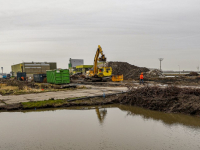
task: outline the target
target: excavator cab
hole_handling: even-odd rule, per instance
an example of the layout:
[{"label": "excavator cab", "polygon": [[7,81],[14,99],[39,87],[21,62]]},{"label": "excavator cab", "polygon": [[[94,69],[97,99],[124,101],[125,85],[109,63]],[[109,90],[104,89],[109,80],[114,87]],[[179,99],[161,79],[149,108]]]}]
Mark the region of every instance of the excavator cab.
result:
[{"label": "excavator cab", "polygon": [[110,67],[100,67],[102,68],[98,68],[98,77],[107,77],[112,75],[112,68]]}]

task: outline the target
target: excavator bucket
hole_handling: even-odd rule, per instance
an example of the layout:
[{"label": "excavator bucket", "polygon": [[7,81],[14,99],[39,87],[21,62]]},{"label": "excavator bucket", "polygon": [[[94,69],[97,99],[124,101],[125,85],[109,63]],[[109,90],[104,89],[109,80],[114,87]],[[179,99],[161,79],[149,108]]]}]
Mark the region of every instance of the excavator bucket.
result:
[{"label": "excavator bucket", "polygon": [[102,61],[106,62],[106,58],[105,55],[101,55],[103,56],[99,57],[100,58],[97,60]]}]

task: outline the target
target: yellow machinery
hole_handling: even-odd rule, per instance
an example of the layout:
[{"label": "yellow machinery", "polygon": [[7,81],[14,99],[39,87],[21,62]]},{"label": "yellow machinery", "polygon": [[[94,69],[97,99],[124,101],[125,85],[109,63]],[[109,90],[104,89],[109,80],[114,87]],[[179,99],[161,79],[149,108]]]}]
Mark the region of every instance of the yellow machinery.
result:
[{"label": "yellow machinery", "polygon": [[112,81],[115,82],[123,81],[123,75],[113,75],[112,77]]},{"label": "yellow machinery", "polygon": [[[93,70],[90,70],[86,72],[86,80],[99,81],[107,81],[111,80],[112,72],[112,68],[110,67],[100,67],[99,69],[97,65],[98,61],[103,62],[103,65],[105,61],[106,63],[106,58],[100,45],[98,45],[98,46],[95,57],[94,58],[94,63]],[[101,57],[98,56],[101,54]]]}]

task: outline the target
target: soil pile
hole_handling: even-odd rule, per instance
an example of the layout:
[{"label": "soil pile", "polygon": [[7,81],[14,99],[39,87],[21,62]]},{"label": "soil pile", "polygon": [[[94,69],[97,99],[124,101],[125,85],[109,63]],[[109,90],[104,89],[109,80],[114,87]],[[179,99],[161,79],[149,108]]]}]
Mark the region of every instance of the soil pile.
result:
[{"label": "soil pile", "polygon": [[162,72],[163,71],[161,71],[157,69],[153,69],[155,70],[150,70],[150,71],[146,73],[145,77],[149,78],[156,77],[165,77]]},{"label": "soil pile", "polygon": [[148,68],[135,66],[136,65],[132,65],[126,62],[108,62],[107,65],[108,67],[112,67],[112,72],[113,72],[112,74],[116,75],[123,74],[123,76],[125,80],[130,79],[139,79],[139,77],[142,71],[143,73],[144,71],[144,76],[146,71],[147,73],[149,70]]},{"label": "soil pile", "polygon": [[130,90],[129,92],[125,94],[120,96],[116,101],[117,101],[124,104],[128,104],[135,105],[141,107],[147,108],[152,110],[156,110],[160,111],[178,113],[183,113],[192,115],[196,115],[200,116],[200,89],[196,88],[181,88],[174,86],[169,86],[165,88],[159,87],[149,87],[147,86],[142,88],[136,89],[134,89],[130,87],[129,86]]},{"label": "soil pile", "polygon": [[185,76],[196,76],[200,75],[196,72],[190,72],[190,73]]}]

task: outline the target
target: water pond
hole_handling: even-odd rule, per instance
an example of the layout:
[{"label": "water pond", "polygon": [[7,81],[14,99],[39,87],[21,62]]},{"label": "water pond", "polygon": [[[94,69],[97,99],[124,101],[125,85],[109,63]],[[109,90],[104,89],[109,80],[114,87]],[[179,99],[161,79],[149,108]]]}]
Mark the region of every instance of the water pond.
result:
[{"label": "water pond", "polygon": [[179,150],[177,149],[186,150],[200,150],[200,118],[178,114],[169,114],[153,111],[131,106],[119,105],[112,105],[107,108],[101,108],[97,107],[92,109],[83,108],[81,107],[77,109],[56,109],[36,110],[17,112],[0,112],[0,150],[77,150]]}]

